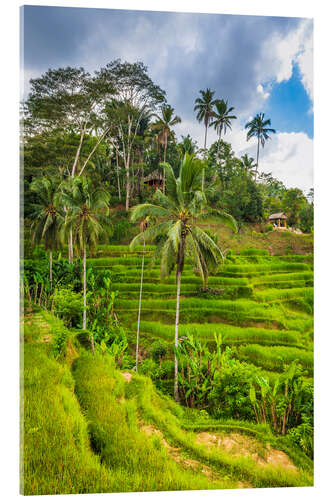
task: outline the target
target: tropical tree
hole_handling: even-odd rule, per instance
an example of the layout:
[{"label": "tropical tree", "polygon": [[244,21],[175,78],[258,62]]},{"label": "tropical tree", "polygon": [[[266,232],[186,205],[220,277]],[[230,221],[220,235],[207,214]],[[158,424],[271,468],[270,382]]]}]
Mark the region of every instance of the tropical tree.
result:
[{"label": "tropical tree", "polygon": [[253,170],[256,168],[256,164],[254,162],[254,158],[248,156],[248,154],[247,153],[242,156],[241,157],[241,161],[242,165],[250,176],[254,175],[253,174]]},{"label": "tropical tree", "polygon": [[[140,325],[141,311],[142,296],[143,282],[144,269],[145,257],[145,246],[146,242],[144,238],[143,243],[142,261],[141,270],[140,287],[139,300],[138,315],[137,328],[136,351],[136,371],[138,371],[138,364],[139,344]],[[146,217],[140,224],[140,231],[142,232],[146,230],[148,226],[149,217]]]},{"label": "tropical tree", "polygon": [[[198,223],[210,214],[215,213],[220,216],[221,222],[227,224],[233,228],[237,228],[235,220],[228,214],[221,212],[217,212],[208,207],[205,194],[201,189],[204,163],[192,155],[185,154],[181,164],[179,176],[176,180],[172,167],[167,163],[163,164],[166,174],[166,195],[157,189],[153,199],[154,204],[148,203],[138,205],[132,208],[131,220],[136,221],[148,216],[155,218],[156,223],[137,235],[131,242],[131,247],[143,242],[157,242],[156,254],[161,257],[161,278],[169,275],[176,264],[176,277],[177,291],[175,329],[175,349],[178,345],[178,334],[180,303],[181,278],[186,254],[195,263],[204,281],[207,275],[209,263],[222,261],[223,257],[221,250],[208,234],[199,227]],[[178,360],[175,354],[175,367],[174,394],[175,400],[179,401],[178,386]]]},{"label": "tropical tree", "polygon": [[[156,114],[154,115],[157,119],[157,121],[151,125],[151,129],[158,131],[158,137],[159,143],[163,145],[164,149],[164,162],[166,162],[166,156],[168,141],[169,136],[172,134],[171,128],[177,124],[181,123],[181,118],[174,114],[174,109],[169,105],[163,104],[161,108],[161,114],[160,116]],[[165,192],[165,168],[163,171],[163,192]]]},{"label": "tropical tree", "polygon": [[216,111],[213,111],[212,120],[210,126],[213,126],[217,132],[218,136],[218,146],[220,143],[222,131],[225,135],[227,130],[227,129],[231,129],[231,120],[238,118],[234,115],[229,114],[234,110],[234,107],[228,107],[228,101],[220,100],[215,100],[215,107]]},{"label": "tropical tree", "polygon": [[[63,183],[61,192],[59,198],[66,207],[68,207],[64,223],[61,232],[62,237],[65,239],[70,231],[72,231],[74,243],[83,255],[83,303],[84,301],[82,328],[86,330],[87,322],[87,283],[86,260],[87,248],[95,249],[99,240],[108,233],[111,227],[108,204],[110,196],[108,192],[101,188],[94,189],[90,181],[84,176],[74,178],[71,183]],[[94,351],[94,341],[92,336],[91,342],[93,353]]]},{"label": "tropical tree", "polygon": [[247,140],[253,137],[257,137],[257,154],[256,169],[255,180],[257,179],[259,159],[259,148],[260,142],[263,148],[265,144],[265,141],[269,139],[269,134],[274,132],[275,134],[276,130],[268,127],[271,125],[271,119],[264,119],[264,113],[259,113],[249,122],[245,126],[246,129],[249,129],[247,133]]},{"label": "tropical tree", "polygon": [[36,244],[43,242],[45,249],[49,251],[49,272],[50,288],[52,292],[53,277],[52,270],[52,264],[53,252],[58,247],[59,241],[59,232],[63,219],[63,214],[57,206],[56,198],[59,185],[59,181],[52,177],[46,177],[37,178],[33,180],[30,186],[31,191],[35,193],[39,202],[33,205],[33,211],[31,215],[33,219],[32,230],[32,241]]},{"label": "tropical tree", "polygon": [[[197,98],[195,101],[194,111],[198,111],[196,117],[199,123],[204,122],[205,130],[204,147],[205,153],[206,151],[207,135],[207,131],[213,116],[214,112],[213,107],[216,101],[212,99],[215,93],[215,92],[208,88],[207,87],[206,91],[200,90],[201,97]],[[202,191],[204,188],[204,173],[202,179]]]},{"label": "tropical tree", "polygon": [[186,153],[191,154],[195,154],[195,153],[197,149],[197,142],[191,138],[189,134],[188,135],[184,137],[183,135],[181,136],[182,140],[183,141],[178,144],[179,150],[180,148],[182,159],[185,154]]}]

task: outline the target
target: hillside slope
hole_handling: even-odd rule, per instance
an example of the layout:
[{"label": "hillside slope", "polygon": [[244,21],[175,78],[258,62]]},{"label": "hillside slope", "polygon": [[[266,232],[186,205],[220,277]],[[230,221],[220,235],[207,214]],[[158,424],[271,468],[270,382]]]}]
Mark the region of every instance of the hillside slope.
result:
[{"label": "hillside slope", "polygon": [[61,360],[54,359],[52,348],[55,321],[59,329],[59,320],[55,320],[47,313],[42,312],[26,318],[27,328],[25,340],[24,387],[24,478],[21,484],[25,494],[38,494],[201,489],[252,487],[303,486],[312,484],[311,463],[303,454],[289,450],[284,441],[273,437],[268,427],[241,422],[201,421],[199,411],[189,422],[185,409],[156,391],[150,379],[131,372],[120,372],[109,355],[93,355],[81,348],[72,335],[68,340],[66,356]]}]

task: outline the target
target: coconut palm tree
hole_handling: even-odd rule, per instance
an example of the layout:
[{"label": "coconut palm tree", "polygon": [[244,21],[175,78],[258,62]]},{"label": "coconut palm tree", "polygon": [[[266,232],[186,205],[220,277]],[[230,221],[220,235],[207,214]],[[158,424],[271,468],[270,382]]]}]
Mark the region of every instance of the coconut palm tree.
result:
[{"label": "coconut palm tree", "polygon": [[[208,207],[205,194],[201,189],[204,164],[202,160],[197,159],[192,155],[185,154],[181,164],[179,178],[175,178],[172,167],[167,163],[163,164],[166,174],[166,195],[157,189],[153,199],[154,204],[146,203],[133,207],[131,214],[131,220],[136,221],[148,216],[154,217],[156,223],[137,235],[131,242],[131,247],[143,242],[157,242],[156,254],[161,258],[161,278],[170,274],[176,264],[176,277],[177,291],[175,329],[175,347],[178,347],[178,334],[181,278],[186,254],[192,259],[204,280],[208,272],[208,261],[218,262],[222,260],[223,254],[215,242],[199,227],[198,222],[214,212]],[[220,216],[222,222],[236,229],[236,223],[230,215],[220,212],[215,213]],[[178,402],[178,361],[175,355],[175,366],[174,397]]]},{"label": "coconut palm tree", "polygon": [[248,156],[248,154],[247,153],[242,156],[241,157],[241,161],[242,165],[246,170],[251,177],[253,175],[253,171],[256,167],[256,165],[254,162],[254,158]]},{"label": "coconut palm tree", "polygon": [[[83,299],[84,303],[82,327],[86,330],[87,322],[87,303],[86,298],[87,292],[86,265],[86,258],[87,248],[95,249],[99,240],[106,234],[111,227],[108,204],[110,197],[109,193],[102,188],[94,189],[90,181],[84,176],[74,178],[70,184],[63,183],[60,197],[61,201],[67,208],[66,217],[61,232],[62,238],[65,239],[72,230],[74,243],[83,255]],[[93,353],[94,351],[94,341],[92,336],[91,342]]]},{"label": "coconut palm tree", "polygon": [[257,137],[257,156],[256,167],[255,180],[257,179],[259,159],[259,148],[260,142],[263,148],[265,144],[265,141],[269,139],[269,133],[276,133],[276,129],[267,127],[271,125],[271,119],[264,119],[264,113],[259,113],[249,122],[245,126],[246,129],[249,129],[247,133],[247,140],[253,137]]},{"label": "coconut palm tree", "polygon": [[44,177],[34,179],[30,187],[31,191],[36,194],[38,201],[34,206],[32,230],[32,240],[34,244],[44,243],[45,249],[49,251],[49,274],[50,288],[52,292],[53,277],[52,268],[53,251],[57,249],[59,242],[59,232],[63,219],[63,215],[57,204],[56,200],[59,183],[55,178],[44,176]]},{"label": "coconut palm tree", "polygon": [[[142,256],[141,274],[140,285],[139,301],[138,314],[137,328],[136,351],[136,371],[138,371],[138,364],[139,342],[140,325],[141,311],[142,296],[143,282],[144,267],[145,257],[145,246],[146,242],[144,238],[143,243],[143,247],[144,245]],[[140,231],[142,232],[146,230],[148,226],[149,218],[150,217],[146,217],[140,224]]]},{"label": "coconut palm tree", "polygon": [[[205,130],[204,146],[205,154],[207,151],[206,147],[207,139],[207,130],[213,116],[213,107],[216,101],[212,99],[215,93],[215,92],[208,88],[207,87],[206,91],[200,90],[201,97],[197,98],[195,101],[194,111],[198,111],[196,117],[199,123],[204,122]],[[204,173],[202,179],[202,190],[204,190]]]},{"label": "coconut palm tree", "polygon": [[[168,142],[168,139],[172,132],[170,128],[177,124],[181,123],[181,118],[176,115],[174,117],[174,109],[169,105],[162,105],[161,110],[161,116],[154,114],[153,116],[157,118],[158,121],[151,125],[151,129],[158,131],[158,143],[163,145],[164,149],[164,162],[166,162],[166,154]],[[163,172],[163,192],[165,192],[165,169]]]},{"label": "coconut palm tree", "polygon": [[191,154],[195,154],[195,153],[197,149],[197,145],[196,141],[191,138],[189,134],[185,137],[182,135],[181,137],[183,142],[179,142],[178,145],[182,158],[185,154],[186,153]]},{"label": "coconut palm tree", "polygon": [[[231,129],[231,120],[238,118],[234,115],[229,114],[234,110],[234,107],[228,107],[228,101],[220,100],[215,100],[215,107],[216,111],[213,111],[212,120],[210,125],[214,127],[217,132],[218,136],[218,145],[220,145],[221,135],[223,131],[226,134],[227,129]],[[219,152],[219,146],[218,148],[218,154]]]}]

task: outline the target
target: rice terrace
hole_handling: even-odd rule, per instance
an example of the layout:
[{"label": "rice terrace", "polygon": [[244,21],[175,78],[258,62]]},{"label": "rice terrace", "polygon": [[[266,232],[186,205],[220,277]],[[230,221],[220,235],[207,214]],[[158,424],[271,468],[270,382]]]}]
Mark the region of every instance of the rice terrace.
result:
[{"label": "rice terrace", "polygon": [[[181,136],[177,128],[190,122],[169,104],[168,90],[157,84],[147,64],[115,58],[92,71],[73,65],[54,66],[31,80],[22,106],[23,154],[22,179],[24,188],[21,275],[21,347],[22,351],[21,450],[21,493],[27,495],[313,486],[313,193],[270,172],[267,151],[280,138],[266,103],[259,88],[254,114],[247,120],[235,95],[213,85],[204,75],[191,103],[192,122],[200,128],[200,139],[194,139],[194,126]],[[250,149],[238,151],[233,130],[238,127]],[[38,7],[29,7],[25,14],[37,13]]]}]

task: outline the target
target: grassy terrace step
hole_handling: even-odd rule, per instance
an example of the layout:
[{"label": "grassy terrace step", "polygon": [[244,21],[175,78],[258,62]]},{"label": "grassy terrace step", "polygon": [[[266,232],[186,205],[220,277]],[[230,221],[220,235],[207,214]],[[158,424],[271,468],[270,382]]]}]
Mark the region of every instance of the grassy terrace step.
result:
[{"label": "grassy terrace step", "polygon": [[283,371],[283,366],[285,363],[289,364],[296,360],[309,371],[309,375],[313,375],[313,352],[291,347],[281,346],[271,346],[271,347],[253,344],[253,345],[240,346],[238,349],[238,359],[249,362],[268,370]]},{"label": "grassy terrace step", "polygon": [[[249,280],[245,278],[227,278],[211,276],[208,280],[208,286],[214,285],[227,286],[249,286]],[[134,270],[130,269],[128,271],[120,272],[113,272],[113,280],[118,283],[129,282],[133,283],[140,282],[141,269],[138,268]],[[161,279],[159,270],[150,272],[145,269],[144,276],[144,284],[150,283],[149,284],[155,283],[162,284],[175,284],[176,278],[174,274],[162,280]],[[203,283],[201,277],[193,275],[193,272],[184,272],[182,276],[181,284],[193,284],[202,287]]]},{"label": "grassy terrace step", "polygon": [[[211,480],[198,470],[189,469],[185,470],[167,451],[160,436],[153,433],[149,435],[142,430],[143,419],[137,405],[135,392],[131,394],[132,383],[125,382],[119,371],[115,370],[112,360],[106,356],[97,356],[87,355],[76,360],[74,368],[74,375],[76,383],[76,392],[79,401],[89,422],[89,428],[95,451],[105,465],[118,475],[118,491],[157,491],[222,488],[233,487],[235,483],[231,480]],[[152,385],[149,390],[153,391]]]},{"label": "grassy terrace step", "polygon": [[[188,309],[181,312],[181,321],[184,326],[196,323],[209,323],[213,325],[225,324],[246,327],[250,327],[272,329],[276,329],[288,331],[293,330],[301,333],[310,331],[313,327],[313,319],[302,319],[280,321],[262,316],[249,313],[238,313],[230,311],[222,312],[218,310],[203,307],[202,309],[192,310]],[[151,321],[162,322],[165,324],[173,324],[175,320],[175,311],[170,310],[141,308],[141,319],[145,321]],[[126,324],[131,323],[137,318],[137,308],[130,310],[122,310],[119,315],[120,319]]]},{"label": "grassy terrace step", "polygon": [[177,446],[181,446],[184,450],[192,456],[206,463],[215,468],[225,472],[232,477],[237,477],[250,482],[255,487],[262,487],[301,485],[308,485],[312,484],[312,473],[304,469],[311,469],[307,464],[304,468],[300,463],[301,467],[297,473],[270,466],[260,468],[248,457],[232,457],[222,450],[213,448],[209,449],[203,445],[199,445],[195,440],[195,435],[187,432],[180,428],[180,424],[179,420],[175,414],[171,404],[163,404],[163,400],[156,394],[153,394],[150,388],[152,385],[151,381],[137,375],[134,375],[131,385],[135,385],[132,390],[137,396],[137,403],[145,419],[148,419],[161,430],[167,439]]},{"label": "grassy terrace step", "polygon": [[300,263],[287,263],[257,264],[239,265],[235,265],[227,264],[221,267],[217,275],[222,276],[243,276],[247,277],[258,276],[265,274],[282,273],[300,271],[310,271],[311,269],[308,264]]},{"label": "grassy terrace step", "polygon": [[252,278],[251,283],[254,285],[259,285],[263,283],[267,284],[271,284],[272,287],[274,287],[280,282],[285,282],[289,281],[293,282],[301,280],[302,281],[309,281],[313,280],[314,275],[312,271],[311,272],[305,271],[306,272],[292,273],[285,273],[269,275],[265,275],[261,277],[256,277]]},{"label": "grassy terrace step", "polygon": [[281,281],[277,281],[276,283],[262,281],[261,283],[254,285],[255,289],[257,290],[261,290],[270,289],[273,287],[276,289],[287,289],[300,288],[313,287],[314,283],[313,279],[305,281],[306,280]]},{"label": "grassy terrace step", "polygon": [[[235,300],[216,300],[212,299],[204,301],[198,298],[187,298],[181,300],[181,322],[185,323],[193,322],[198,323],[207,322],[208,317],[212,323],[217,323],[225,321],[239,324],[243,324],[248,322],[259,323],[265,323],[265,327],[269,328],[276,327],[281,329],[294,330],[301,332],[306,331],[313,327],[313,319],[304,314],[290,311],[285,311],[278,306],[269,306],[249,300],[243,299]],[[142,300],[142,319],[152,319],[154,314],[158,321],[173,322],[176,308],[176,300],[172,299],[156,300]],[[137,300],[123,300],[121,299],[117,301],[117,309],[122,319],[125,319],[124,312],[127,317],[132,317],[137,314],[138,304]]]},{"label": "grassy terrace step", "polygon": [[313,287],[301,287],[303,288],[281,289],[273,289],[258,291],[255,292],[255,296],[256,300],[264,302],[286,300],[296,298],[306,298],[310,300],[313,298]]},{"label": "grassy terrace step", "polygon": [[[199,324],[194,323],[179,325],[179,336],[185,336],[189,334],[193,335],[201,340],[210,341],[214,341],[214,333],[218,334],[222,334],[223,343],[231,345],[231,344],[252,343],[268,345],[297,345],[299,341],[299,334],[295,331],[288,331],[272,330],[261,328],[244,328],[231,325],[215,323],[217,324]],[[158,337],[161,337],[171,341],[174,337],[174,326],[147,321],[142,321],[140,327],[142,332],[150,333]],[[136,328],[136,322],[132,322],[131,328],[134,332]]]}]

